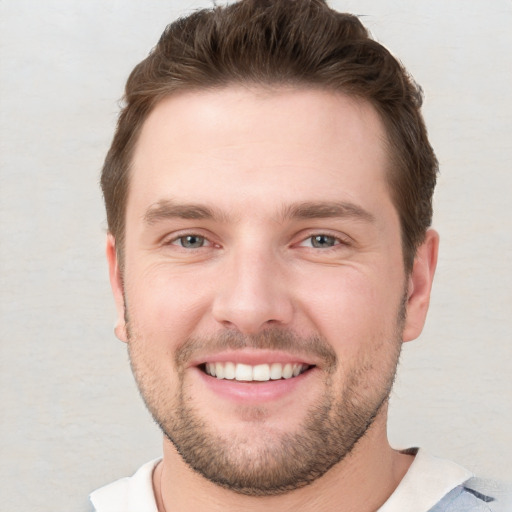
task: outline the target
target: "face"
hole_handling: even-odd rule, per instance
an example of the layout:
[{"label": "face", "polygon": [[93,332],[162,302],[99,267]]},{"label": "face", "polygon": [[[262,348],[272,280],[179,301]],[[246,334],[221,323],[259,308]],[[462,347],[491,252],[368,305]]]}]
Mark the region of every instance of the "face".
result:
[{"label": "face", "polygon": [[387,161],[383,128],[376,112],[367,104],[336,93],[312,90],[269,90],[232,87],[220,90],[186,93],[163,100],[145,121],[134,156],[127,207],[124,271],[121,277],[111,236],[107,250],[119,317],[118,335],[127,342],[134,374],[148,408],[185,461],[206,478],[243,494],[277,494],[308,484],[344,459],[359,439],[363,446],[376,419],[384,415],[402,341],[416,337],[424,322],[435,259],[435,240],[429,235],[409,277],[404,272],[399,221],[386,182]]}]

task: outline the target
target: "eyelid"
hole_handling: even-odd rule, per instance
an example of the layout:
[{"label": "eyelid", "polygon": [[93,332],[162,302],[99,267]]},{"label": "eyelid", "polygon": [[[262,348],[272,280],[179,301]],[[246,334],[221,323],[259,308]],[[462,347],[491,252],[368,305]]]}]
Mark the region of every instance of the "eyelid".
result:
[{"label": "eyelid", "polygon": [[[200,229],[184,229],[179,231],[168,234],[162,237],[160,241],[160,245],[165,246],[170,246],[179,247],[185,249],[185,248],[180,246],[177,242],[181,239],[190,236],[194,236],[199,237],[205,240],[205,245],[197,249],[207,248],[219,245],[212,241],[212,236],[206,233]],[[188,252],[195,249],[186,249]]]},{"label": "eyelid", "polygon": [[[189,251],[192,250],[196,250],[204,248],[213,246],[212,242],[205,237],[201,235],[193,234],[189,234],[176,237],[169,242],[169,245],[174,245],[181,248],[185,249]],[[188,237],[195,237],[203,240],[203,244],[199,247],[192,247],[188,248],[184,247],[180,242],[183,238],[184,239]]]},{"label": "eyelid", "polygon": [[353,241],[351,237],[343,233],[337,232],[333,232],[329,230],[308,230],[308,231],[301,233],[300,239],[298,243],[293,245],[296,245],[306,247],[305,243],[310,240],[314,237],[320,236],[324,236],[335,239],[337,243],[332,247],[321,249],[325,251],[329,249],[333,249],[341,245],[345,246],[349,246],[353,244]]}]

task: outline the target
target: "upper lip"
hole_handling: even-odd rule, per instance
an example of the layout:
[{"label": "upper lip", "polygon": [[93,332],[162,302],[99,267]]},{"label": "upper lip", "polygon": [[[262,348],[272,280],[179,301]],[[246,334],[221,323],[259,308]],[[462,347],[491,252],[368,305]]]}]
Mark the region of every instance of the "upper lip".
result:
[{"label": "upper lip", "polygon": [[191,360],[188,366],[191,367],[199,366],[206,363],[227,363],[225,362],[239,363],[253,366],[261,364],[281,363],[283,364],[290,363],[314,366],[318,365],[319,361],[315,357],[292,353],[265,349],[239,349],[237,350],[231,350],[208,354],[201,355]]}]

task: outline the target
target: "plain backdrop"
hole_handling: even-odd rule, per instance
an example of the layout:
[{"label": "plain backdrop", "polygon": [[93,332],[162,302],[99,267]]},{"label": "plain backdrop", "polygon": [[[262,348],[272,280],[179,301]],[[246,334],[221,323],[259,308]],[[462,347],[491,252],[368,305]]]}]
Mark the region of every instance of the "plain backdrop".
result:
[{"label": "plain backdrop", "polygon": [[[150,0],[0,0],[0,266],[0,491],[2,511],[88,511],[88,492],[114,479],[131,474],[140,464],[160,454],[161,435],[142,405],[129,370],[125,346],[112,335],[115,317],[104,258],[105,216],[98,184],[100,168],[112,136],[125,79],[133,66],[147,54],[169,21],[209,2]],[[441,234],[441,253],[428,324],[420,339],[406,345],[391,403],[390,438],[395,446],[422,446],[437,455],[454,459],[480,475],[506,480],[512,480],[512,397],[511,374],[512,346],[512,97],[512,2],[508,0],[342,0],[330,2],[337,9],[359,14],[375,36],[403,61],[426,92],[424,112],[431,139],[441,163],[434,224]]]}]

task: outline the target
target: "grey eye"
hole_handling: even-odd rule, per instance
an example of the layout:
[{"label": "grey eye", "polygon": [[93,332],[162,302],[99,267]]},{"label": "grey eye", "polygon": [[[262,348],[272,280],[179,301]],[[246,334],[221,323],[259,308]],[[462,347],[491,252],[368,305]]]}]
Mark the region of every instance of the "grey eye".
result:
[{"label": "grey eye", "polygon": [[196,235],[189,235],[187,236],[183,236],[178,239],[179,244],[184,248],[192,249],[199,248],[204,246],[206,241],[204,237]]},{"label": "grey eye", "polygon": [[337,242],[337,240],[335,237],[326,235],[317,235],[311,237],[311,241],[312,247],[317,248],[329,248],[335,246]]}]

